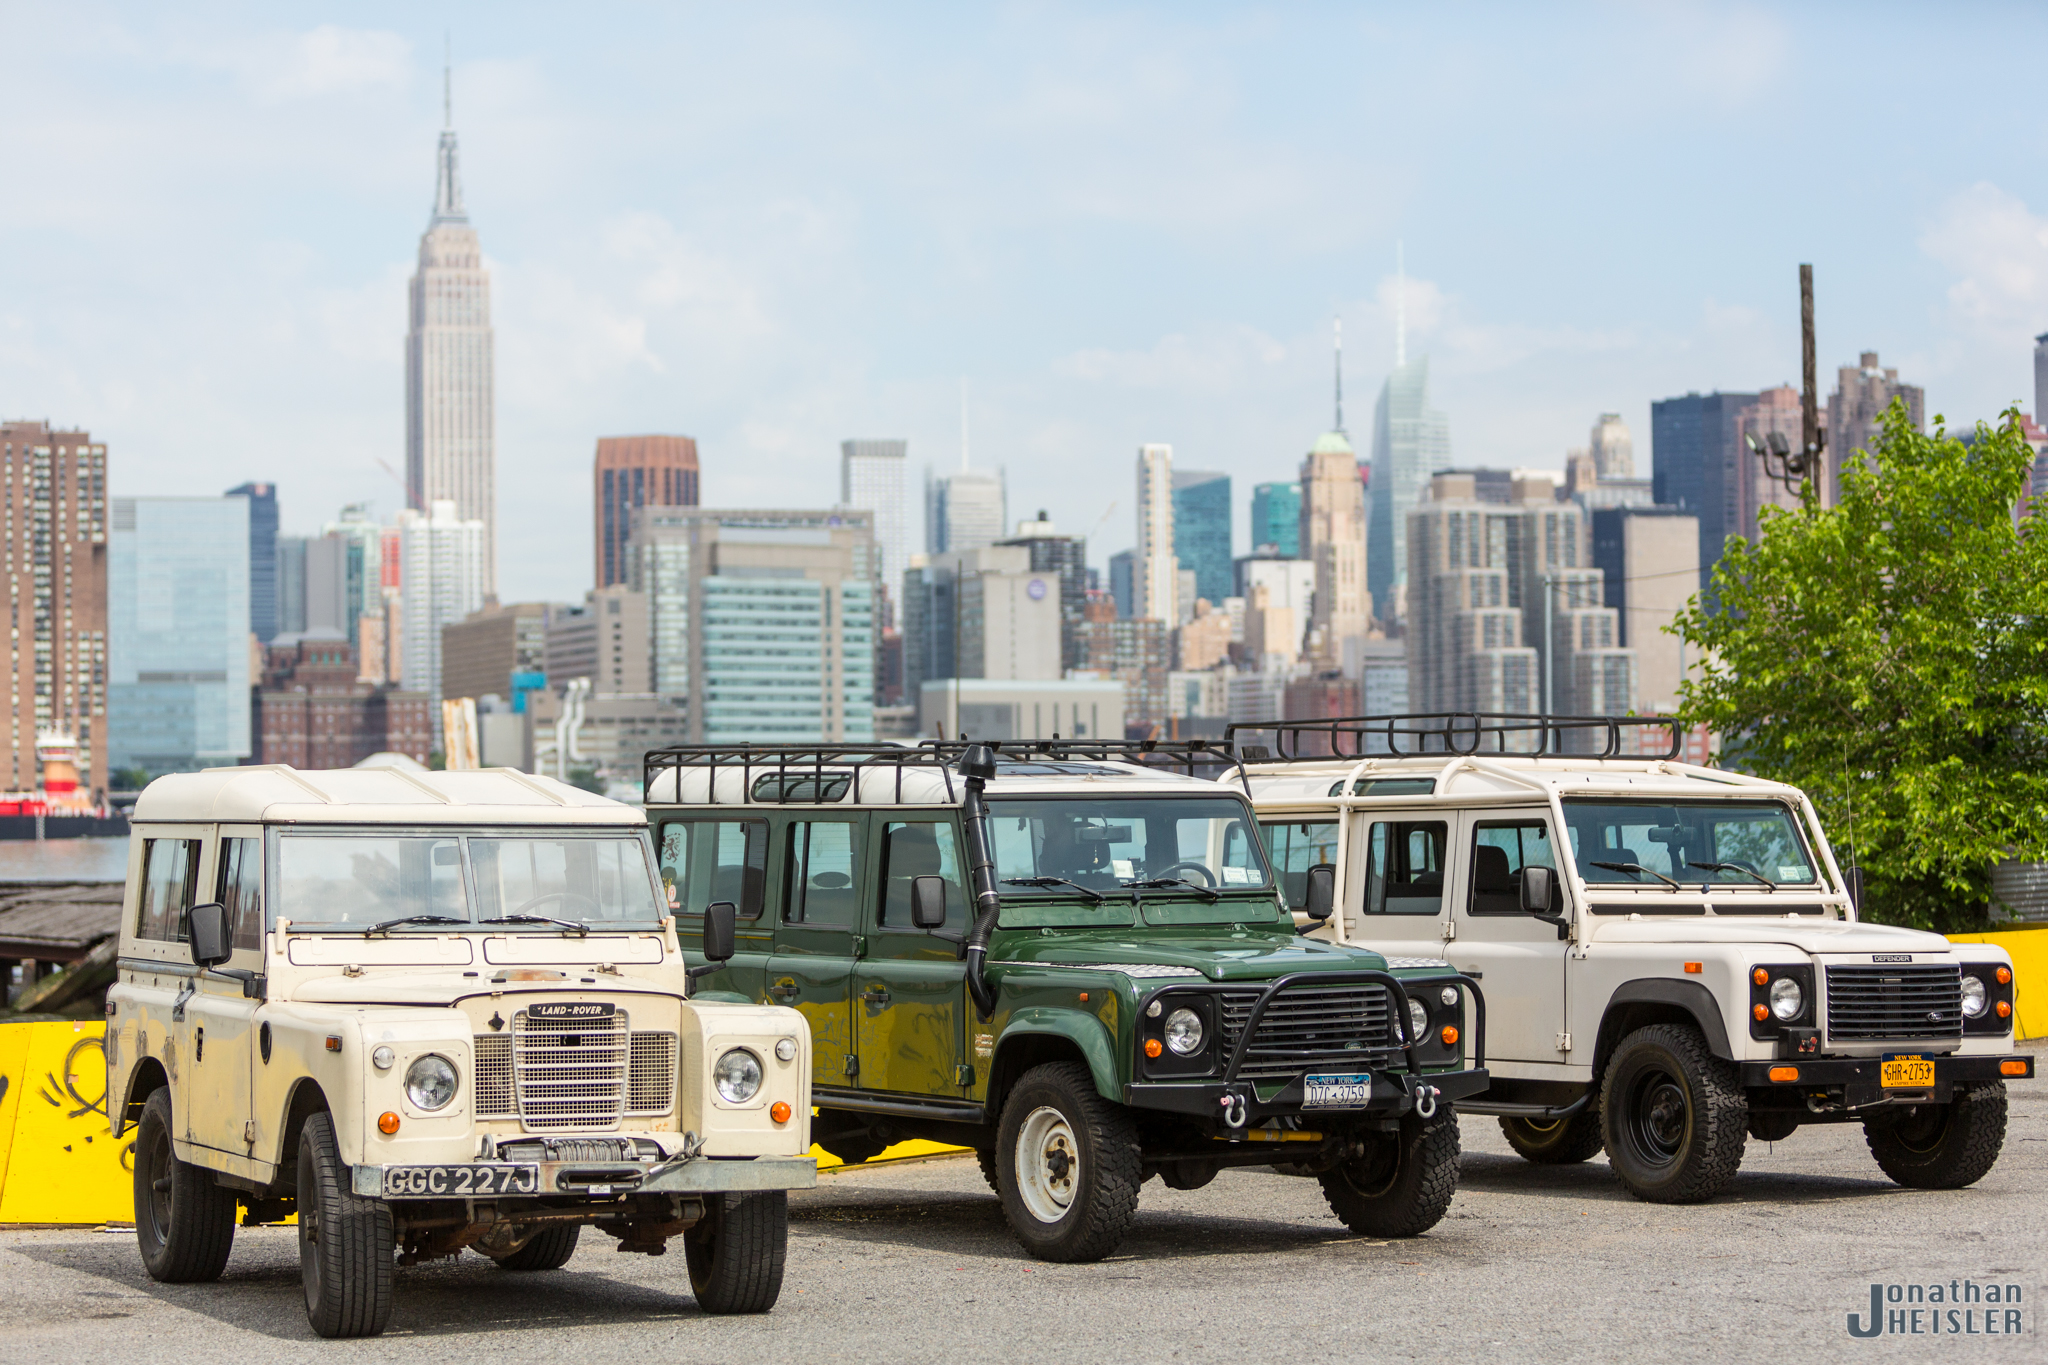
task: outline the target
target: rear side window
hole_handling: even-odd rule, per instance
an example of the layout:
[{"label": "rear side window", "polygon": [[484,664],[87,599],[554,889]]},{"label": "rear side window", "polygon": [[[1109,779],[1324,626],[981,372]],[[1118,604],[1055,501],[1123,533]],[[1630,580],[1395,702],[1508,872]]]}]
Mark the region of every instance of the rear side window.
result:
[{"label": "rear side window", "polygon": [[851,926],[855,920],[858,880],[859,826],[843,822],[800,822],[789,826],[788,882],[784,916],[789,922]]},{"label": "rear side window", "polygon": [[663,826],[659,858],[660,874],[667,907],[678,914],[700,915],[714,902],[733,902],[741,918],[754,919],[761,915],[764,903],[768,826],[764,820],[701,821],[672,821]]},{"label": "rear side window", "polygon": [[1368,836],[1369,869],[1364,909],[1367,914],[1435,915],[1441,913],[1444,890],[1444,859],[1448,836],[1448,824],[1437,821],[1393,821],[1372,823]]},{"label": "rear side window", "polygon": [[1260,831],[1290,910],[1299,910],[1305,906],[1307,877],[1310,868],[1319,864],[1334,864],[1336,860],[1337,824],[1334,820],[1261,823]]},{"label": "rear side window", "polygon": [[149,839],[145,841],[143,877],[136,934],[139,939],[181,942],[185,940],[184,912],[192,905],[200,846],[199,840],[173,839]]},{"label": "rear side window", "polygon": [[260,950],[265,926],[262,901],[262,841],[254,838],[224,838],[221,842],[216,898],[226,910],[233,929],[233,947],[237,950]]}]

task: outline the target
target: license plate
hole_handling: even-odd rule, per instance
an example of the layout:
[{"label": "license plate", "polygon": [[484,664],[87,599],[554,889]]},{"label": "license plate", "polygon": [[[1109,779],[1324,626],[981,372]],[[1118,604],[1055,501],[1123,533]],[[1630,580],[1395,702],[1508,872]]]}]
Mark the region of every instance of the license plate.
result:
[{"label": "license plate", "polygon": [[1305,1077],[1305,1096],[1303,1104],[1304,1109],[1361,1109],[1367,1107],[1371,1098],[1371,1077],[1369,1073],[1309,1075]]},{"label": "license plate", "polygon": [[563,1020],[608,1019],[614,1016],[615,1006],[611,1003],[553,1002],[529,1005],[525,1008],[528,1020]]},{"label": "license plate", "polygon": [[1918,1054],[1893,1054],[1882,1057],[1880,1068],[1880,1088],[1901,1088],[1920,1089],[1931,1088],[1935,1083],[1935,1062]]},{"label": "license plate", "polygon": [[465,1197],[514,1194],[537,1194],[539,1190],[539,1167],[534,1164],[478,1164],[389,1166],[384,1169],[383,1195],[387,1198],[429,1197]]}]

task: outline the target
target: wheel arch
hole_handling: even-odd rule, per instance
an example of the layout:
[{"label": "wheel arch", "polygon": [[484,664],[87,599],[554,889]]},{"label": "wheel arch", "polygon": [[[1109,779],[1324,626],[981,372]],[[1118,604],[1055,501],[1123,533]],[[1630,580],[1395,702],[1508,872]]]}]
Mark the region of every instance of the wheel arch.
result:
[{"label": "wheel arch", "polygon": [[150,1094],[156,1090],[169,1087],[169,1079],[164,1067],[157,1058],[146,1056],[138,1061],[129,1074],[122,1103],[114,1120],[113,1136],[119,1138],[139,1121]]},{"label": "wheel arch", "polygon": [[1639,978],[1622,983],[1610,996],[1597,1036],[1592,1069],[1596,1086],[1620,1041],[1638,1029],[1660,1023],[1697,1026],[1714,1057],[1735,1060],[1718,1002],[1702,983],[1664,978]]},{"label": "wheel arch", "polygon": [[985,1104],[989,1123],[998,1122],[1009,1091],[1026,1070],[1053,1061],[1078,1061],[1087,1066],[1097,1092],[1106,1099],[1122,1102],[1112,1042],[1107,1028],[1093,1016],[1070,1011],[1038,1008],[1020,1011],[1013,1015],[998,1041],[991,1064]]},{"label": "wheel arch", "polygon": [[307,1118],[316,1113],[331,1112],[331,1107],[319,1083],[311,1077],[301,1077],[294,1084],[286,1105],[279,1131],[279,1140],[276,1158],[276,1184],[284,1188],[295,1188],[300,1134]]}]

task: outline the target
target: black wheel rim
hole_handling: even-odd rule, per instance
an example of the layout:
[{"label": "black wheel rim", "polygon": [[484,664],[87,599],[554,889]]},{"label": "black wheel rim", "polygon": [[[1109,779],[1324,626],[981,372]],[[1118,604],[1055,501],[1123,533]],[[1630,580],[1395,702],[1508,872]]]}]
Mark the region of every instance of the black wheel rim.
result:
[{"label": "black wheel rim", "polygon": [[1400,1141],[1391,1135],[1387,1139],[1373,1145],[1363,1157],[1346,1163],[1339,1168],[1343,1178],[1352,1191],[1364,1197],[1378,1197],[1389,1191],[1400,1172]]},{"label": "black wheel rim", "polygon": [[173,1214],[171,1187],[171,1163],[174,1157],[168,1132],[153,1125],[148,1135],[148,1143],[144,1161],[145,1178],[149,1184],[148,1213],[153,1240],[160,1246],[168,1244]]},{"label": "black wheel rim", "polygon": [[1682,1080],[1660,1066],[1645,1067],[1631,1081],[1627,1111],[1627,1134],[1634,1153],[1649,1166],[1664,1167],[1675,1164],[1682,1153],[1690,1126],[1690,1099]]},{"label": "black wheel rim", "polygon": [[1948,1115],[1947,1107],[1936,1105],[1912,1105],[1893,1127],[1893,1137],[1903,1147],[1917,1155],[1928,1155],[1938,1148],[1946,1134]]}]

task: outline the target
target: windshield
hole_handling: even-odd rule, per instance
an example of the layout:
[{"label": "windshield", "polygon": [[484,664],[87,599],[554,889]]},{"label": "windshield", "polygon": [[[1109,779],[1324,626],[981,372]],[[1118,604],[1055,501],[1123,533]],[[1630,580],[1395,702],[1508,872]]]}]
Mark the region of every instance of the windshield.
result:
[{"label": "windshield", "polygon": [[[1153,922],[1235,922],[1272,917],[1271,882],[1255,830],[1242,803],[1226,798],[1199,797],[1174,799],[1066,799],[991,801],[990,830],[999,887],[1005,901],[1046,902],[1004,910],[1005,926],[1130,923],[1133,892],[1151,903],[1172,897],[1172,905],[1147,903],[1146,918]],[[1262,903],[1234,893],[1267,892]],[[1220,896],[1213,905],[1191,887]],[[1087,891],[1108,899],[1091,905]]]},{"label": "windshield", "polygon": [[[1678,803],[1564,800],[1563,808],[1574,860],[1588,885],[1663,885],[1653,873],[1690,885],[1746,885],[1763,891],[1766,883],[1811,886],[1818,878],[1790,809],[1780,802],[1719,800]],[[1600,864],[1635,865],[1649,872],[1635,872]]]},{"label": "windshield", "polygon": [[575,924],[654,923],[662,917],[644,839],[636,835],[517,835],[284,833],[278,839],[277,890],[272,917],[289,919],[295,927],[365,928],[414,918],[422,922],[398,927],[426,930],[526,914]]}]

